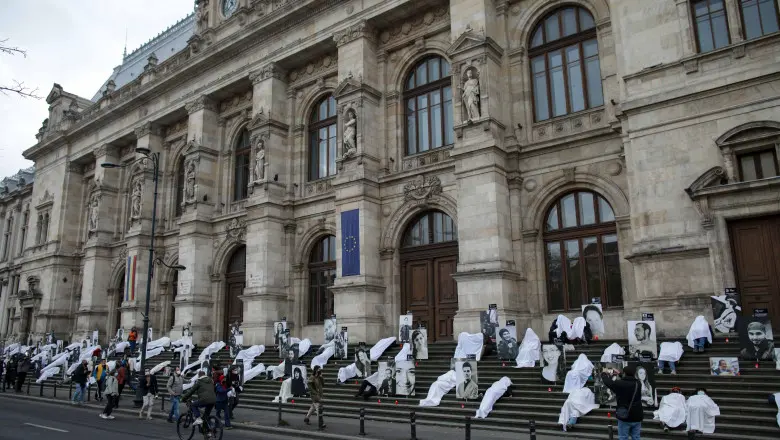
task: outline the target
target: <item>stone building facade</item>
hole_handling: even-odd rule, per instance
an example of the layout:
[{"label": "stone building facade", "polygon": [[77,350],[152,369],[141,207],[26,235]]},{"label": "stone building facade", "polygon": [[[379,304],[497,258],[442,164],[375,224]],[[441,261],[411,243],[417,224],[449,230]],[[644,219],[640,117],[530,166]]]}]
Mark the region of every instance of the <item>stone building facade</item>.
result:
[{"label": "stone building facade", "polygon": [[[178,333],[188,322],[202,342],[223,337],[229,322],[240,321],[249,343],[269,343],[273,322],[286,316],[294,335],[322,342],[322,320],[333,312],[354,340],[375,341],[397,330],[397,315],[408,310],[427,327],[430,341],[452,339],[459,331],[477,331],[479,312],[496,303],[501,317],[543,334],[558,312],[574,316],[595,297],[603,304],[607,338],[625,338],[625,321],[653,311],[661,335],[683,335],[696,314],[711,315],[709,296],[737,286],[746,310],[763,307],[780,318],[780,109],[778,0],[449,0],[237,0],[199,0],[194,14],[129,56],[93,100],[77,97],[56,84],[47,98],[50,114],[25,156],[35,162],[35,185],[21,185],[1,196],[3,235],[19,248],[1,262],[3,336],[39,336],[50,329],[65,337],[96,328],[107,333],[141,323],[148,268],[154,193],[154,167],[135,148],[161,154],[155,259],[151,296],[154,333]],[[26,214],[28,228],[43,214],[46,234],[22,233],[17,219]],[[187,266],[181,273],[166,268],[174,263]],[[107,162],[125,165],[117,170],[100,167]]]}]

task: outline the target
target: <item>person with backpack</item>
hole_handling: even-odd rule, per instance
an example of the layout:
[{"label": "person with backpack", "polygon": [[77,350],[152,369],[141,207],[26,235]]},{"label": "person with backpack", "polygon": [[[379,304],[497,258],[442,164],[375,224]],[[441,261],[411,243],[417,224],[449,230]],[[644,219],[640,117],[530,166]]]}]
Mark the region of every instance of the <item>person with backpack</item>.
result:
[{"label": "person with backpack", "polygon": [[615,394],[617,402],[615,415],[618,420],[618,439],[621,440],[640,440],[641,428],[641,423],[644,418],[641,397],[641,383],[635,378],[636,368],[634,365],[630,364],[623,369],[623,378],[619,380],[613,380],[611,376],[605,372],[601,375],[602,382]]},{"label": "person with backpack", "polygon": [[86,386],[89,375],[88,362],[85,358],[76,368],[72,376],[72,380],[76,385],[76,389],[73,395],[72,403],[78,403],[78,405],[84,405],[85,395],[87,393]]},{"label": "person with backpack", "polygon": [[100,363],[93,369],[92,377],[95,379],[96,383],[95,400],[98,401],[103,401],[103,394],[102,390],[106,379],[107,373],[107,369],[106,360],[102,359]]}]

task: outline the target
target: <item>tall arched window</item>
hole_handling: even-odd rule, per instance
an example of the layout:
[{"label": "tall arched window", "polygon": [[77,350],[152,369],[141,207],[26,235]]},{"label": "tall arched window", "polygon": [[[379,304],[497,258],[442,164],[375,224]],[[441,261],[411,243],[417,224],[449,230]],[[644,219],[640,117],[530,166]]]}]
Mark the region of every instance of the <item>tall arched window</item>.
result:
[{"label": "tall arched window", "polygon": [[322,323],[326,317],[333,314],[333,296],[329,289],[334,283],[336,275],[336,254],[335,250],[336,236],[329,235],[321,239],[314,247],[311,252],[308,265],[309,271],[309,308],[308,319],[309,323]]},{"label": "tall arched window", "polygon": [[740,0],[740,9],[742,20],[744,37],[748,40],[760,37],[780,30],[780,22],[777,9],[776,0]]},{"label": "tall arched window", "polygon": [[425,58],[417,64],[405,80],[404,95],[406,122],[406,153],[410,155],[427,151],[431,149],[454,144],[454,133],[452,95],[449,62],[440,56]]},{"label": "tall arched window", "polygon": [[240,134],[236,142],[235,149],[234,184],[234,201],[246,199],[248,196],[248,190],[250,166],[251,147],[250,142],[249,130],[243,129]]},{"label": "tall arched window", "polygon": [[421,216],[407,229],[403,241],[403,247],[406,248],[417,246],[450,242],[457,240],[457,234],[454,222],[450,216],[441,212],[436,211],[432,211]]},{"label": "tall arched window", "polygon": [[537,26],[531,35],[529,55],[531,62],[531,74],[533,85],[534,107],[535,121],[541,121],[603,105],[603,97],[596,30],[593,17],[587,10],[577,7],[566,7],[555,11],[546,16]]},{"label": "tall arched window", "polygon": [[176,174],[175,195],[175,216],[177,217],[181,216],[183,212],[184,192],[185,168],[185,160],[183,156],[177,162]]},{"label": "tall arched window", "polygon": [[576,191],[565,195],[556,201],[547,213],[544,234],[547,280],[548,307],[550,312],[563,311],[579,311],[582,304],[591,303],[591,298],[599,298],[604,308],[623,306],[617,237],[614,212],[608,202],[598,194],[588,191]]},{"label": "tall arched window", "polygon": [[321,99],[313,109],[309,123],[309,180],[316,180],[336,174],[337,136],[336,125],[337,121],[335,100],[331,94]]}]

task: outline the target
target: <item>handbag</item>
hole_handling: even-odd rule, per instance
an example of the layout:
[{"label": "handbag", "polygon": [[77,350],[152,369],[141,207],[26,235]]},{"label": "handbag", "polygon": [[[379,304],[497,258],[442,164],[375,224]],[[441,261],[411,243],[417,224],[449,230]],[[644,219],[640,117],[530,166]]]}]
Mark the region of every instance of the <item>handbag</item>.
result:
[{"label": "handbag", "polygon": [[631,399],[628,407],[618,406],[615,413],[618,420],[625,421],[629,416],[630,407],[634,404],[634,400],[636,393],[639,385],[638,381],[635,385],[635,389]]}]

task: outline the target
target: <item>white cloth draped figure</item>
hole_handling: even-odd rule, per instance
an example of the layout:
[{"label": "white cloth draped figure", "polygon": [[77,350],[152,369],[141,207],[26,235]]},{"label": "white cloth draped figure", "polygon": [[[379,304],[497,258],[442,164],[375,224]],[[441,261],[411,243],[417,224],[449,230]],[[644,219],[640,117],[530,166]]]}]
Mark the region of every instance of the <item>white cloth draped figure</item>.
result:
[{"label": "white cloth draped figure", "polygon": [[78,362],[74,363],[68,368],[67,373],[69,375],[73,373],[77,367],[83,360],[91,358],[95,350],[100,349],[99,345],[93,346],[88,348],[82,352],[79,358]]},{"label": "white cloth draped figure", "polygon": [[358,376],[359,371],[355,363],[353,363],[347,366],[339,368],[338,377],[339,382],[343,383],[352,378]]},{"label": "white cloth draped figure", "polygon": [[612,362],[612,355],[625,355],[625,351],[623,347],[616,343],[613,343],[605,349],[601,357],[600,361],[603,363],[608,362]]},{"label": "white cloth draped figure", "polygon": [[298,358],[303,357],[309,350],[312,345],[310,339],[307,338],[303,340],[294,337],[290,339],[291,344],[298,344]]},{"label": "white cloth draped figure", "polygon": [[773,395],[775,399],[775,404],[776,404],[778,408],[777,419],[778,426],[780,426],[780,393],[774,393]]},{"label": "white cloth draped figure", "polygon": [[261,355],[264,353],[265,349],[264,345],[254,345],[250,347],[242,350],[237,353],[236,357],[233,362],[233,365],[235,365],[239,362],[241,362],[244,368],[244,374],[252,368],[251,364],[256,357]]},{"label": "white cloth draped figure", "polygon": [[249,369],[244,371],[244,384],[266,371],[266,367],[263,363],[259,363],[259,364]]},{"label": "white cloth draped figure", "polygon": [[213,354],[218,352],[225,347],[225,343],[221,341],[217,341],[212,343],[203,350],[200,354],[198,358],[199,361],[202,362],[209,358]]},{"label": "white cloth draped figure", "polygon": [[196,374],[187,382],[183,383],[183,390],[186,390],[190,388],[194,385],[198,378],[198,375]]},{"label": "white cloth draped figure", "polygon": [[40,377],[36,381],[36,383],[40,383],[49,378],[61,372],[61,368],[67,368],[67,361],[69,356],[69,352],[63,352],[52,359],[52,360],[42,371]]},{"label": "white cloth draped figure", "polygon": [[116,344],[113,349],[112,349],[108,351],[107,356],[111,356],[112,354],[119,353],[123,353],[128,346],[129,348],[129,342],[125,341],[123,341]]},{"label": "white cloth draped figure", "polygon": [[165,348],[169,347],[171,343],[171,339],[167,337],[163,337],[156,340],[151,341],[147,343],[147,350],[151,350],[151,349],[160,347]]},{"label": "white cloth draped figure", "polygon": [[448,372],[438,377],[438,378],[430,387],[426,398],[420,401],[419,405],[425,407],[431,407],[438,406],[443,396],[450,392],[457,384],[455,370],[449,370]]},{"label": "white cloth draped figure", "polygon": [[697,316],[692,324],[686,337],[688,344],[689,348],[694,348],[694,340],[700,338],[706,337],[709,343],[712,344],[712,336],[710,332],[708,323],[702,315]]},{"label": "white cloth draped figure", "polygon": [[396,341],[396,337],[395,336],[391,337],[385,338],[375,344],[370,350],[370,361],[378,361],[379,359],[386,350],[391,345]]},{"label": "white cloth draped figure", "polygon": [[484,334],[480,332],[481,333],[470,334],[466,332],[461,332],[458,337],[458,343],[454,354],[454,358],[459,359],[466,359],[470,355],[475,355],[478,362],[480,360],[484,341]]},{"label": "white cloth draped figure", "polygon": [[676,428],[686,421],[686,398],[680,393],[675,392],[667,395],[662,398],[659,407],[659,409],[653,412],[653,418],[662,422],[667,426],[671,428]]},{"label": "white cloth draped figure", "polygon": [[533,367],[540,357],[540,339],[532,329],[528,328],[520,346],[516,360],[517,366],[514,368],[529,368]]},{"label": "white cloth draped figure", "polygon": [[686,405],[686,419],[687,431],[695,430],[707,434],[715,433],[715,417],[721,414],[718,406],[709,396],[696,394],[688,398]]},{"label": "white cloth draped figure", "polygon": [[287,378],[289,379],[284,380],[281,385],[279,394],[274,398],[272,402],[280,402],[278,401],[287,402],[293,395],[291,389],[291,384],[292,378]]},{"label": "white cloth draped figure", "polygon": [[562,333],[566,332],[568,337],[572,339],[572,324],[569,318],[563,315],[558,315],[556,322],[556,328],[555,332],[557,337],[561,337]]},{"label": "white cloth draped figure", "polygon": [[599,405],[595,403],[595,397],[592,391],[588,388],[580,388],[571,392],[562,406],[558,421],[558,424],[562,425],[565,432],[566,430],[567,424],[570,418],[574,417],[578,418],[588,413],[594,409],[599,408]]},{"label": "white cloth draped figure", "polygon": [[[164,351],[163,347],[155,347],[157,348],[147,349],[146,354],[146,359],[147,361],[152,358],[160,354]],[[139,355],[136,359],[136,364],[140,365],[141,361],[141,357],[139,353]]]},{"label": "white cloth draped figure", "polygon": [[60,373],[61,368],[58,366],[56,367],[43,369],[38,379],[36,379],[36,383],[40,384],[42,382]]},{"label": "white cloth draped figure", "polygon": [[677,341],[673,342],[661,342],[660,347],[658,358],[659,361],[665,361],[678,362],[681,357],[683,353],[683,347],[681,343]]},{"label": "white cloth draped figure", "polygon": [[571,332],[569,335],[569,339],[580,339],[584,338],[584,333],[586,322],[583,317],[576,317],[571,326]]},{"label": "white cloth draped figure", "polygon": [[161,363],[152,368],[151,367],[150,373],[153,375],[162,370],[166,367],[170,365],[171,361],[165,361]]},{"label": "white cloth draped figure", "polygon": [[564,385],[563,393],[568,393],[581,388],[585,385],[593,370],[593,366],[592,362],[588,360],[587,356],[583,353],[581,353],[568,372],[567,372]]},{"label": "white cloth draped figure", "polygon": [[31,363],[39,359],[44,360],[51,351],[56,348],[56,344],[50,344],[44,346],[40,348],[39,353],[34,356],[30,359]]},{"label": "white cloth draped figure", "polygon": [[271,372],[272,378],[273,380],[283,377],[285,374],[285,363],[283,360],[279,365],[267,368],[265,372]]},{"label": "white cloth draped figure", "polygon": [[475,418],[486,418],[492,410],[495,403],[498,399],[502,397],[512,383],[508,377],[505,376],[492,384],[485,393],[478,409],[475,414]]},{"label": "white cloth draped figure", "polygon": [[18,343],[13,343],[5,347],[3,354],[6,355],[10,355],[10,353],[16,350],[20,347],[20,344]]},{"label": "white cloth draped figure", "polygon": [[333,340],[321,347],[322,351],[311,360],[310,368],[313,370],[316,365],[322,368],[326,365],[328,361],[335,353],[335,340]]},{"label": "white cloth draped figure", "polygon": [[380,387],[379,376],[379,372],[376,372],[371,375],[365,379],[366,381],[370,383],[373,387],[378,388]]},{"label": "white cloth draped figure", "polygon": [[411,346],[410,343],[404,343],[402,348],[398,354],[394,357],[395,362],[406,361],[407,361],[407,355],[412,354]]}]

